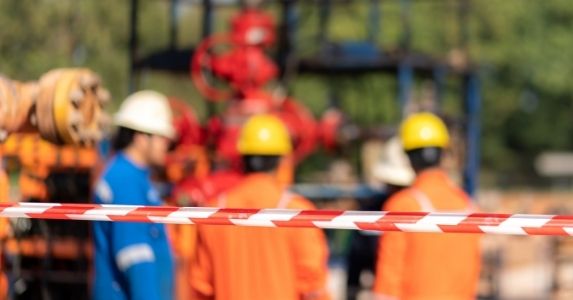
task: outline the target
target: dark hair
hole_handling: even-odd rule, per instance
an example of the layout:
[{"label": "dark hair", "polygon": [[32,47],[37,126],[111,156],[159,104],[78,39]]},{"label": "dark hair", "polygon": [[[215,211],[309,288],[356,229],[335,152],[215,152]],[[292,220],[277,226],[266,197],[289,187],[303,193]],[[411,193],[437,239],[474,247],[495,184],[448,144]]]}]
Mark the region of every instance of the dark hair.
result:
[{"label": "dark hair", "polygon": [[268,172],[275,170],[278,167],[279,163],[280,156],[272,155],[243,155],[242,158],[245,173]]},{"label": "dark hair", "polygon": [[124,127],[119,127],[116,132],[112,140],[112,148],[114,152],[118,152],[123,150],[129,146],[133,141],[135,134],[140,133],[136,131],[135,130]]},{"label": "dark hair", "polygon": [[411,163],[413,169],[417,172],[430,168],[434,167],[439,166],[441,160],[442,154],[443,149],[436,147],[424,147],[426,148],[421,148],[410,150],[406,152]]}]

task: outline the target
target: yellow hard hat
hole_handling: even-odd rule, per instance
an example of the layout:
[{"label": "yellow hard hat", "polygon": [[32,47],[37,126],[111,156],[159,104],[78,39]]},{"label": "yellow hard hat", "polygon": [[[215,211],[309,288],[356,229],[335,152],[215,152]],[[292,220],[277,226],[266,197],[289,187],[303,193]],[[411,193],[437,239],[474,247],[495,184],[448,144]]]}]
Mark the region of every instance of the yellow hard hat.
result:
[{"label": "yellow hard hat", "polygon": [[400,136],[404,149],[407,151],[420,148],[434,147],[445,148],[449,142],[449,135],[446,126],[442,120],[434,114],[425,112],[410,115],[402,124],[400,130]]},{"label": "yellow hard hat", "polygon": [[292,149],[290,137],[287,128],[279,118],[272,115],[264,114],[260,114],[249,118],[242,128],[240,134],[238,144],[238,150],[241,155],[276,155],[281,156],[290,153]]}]

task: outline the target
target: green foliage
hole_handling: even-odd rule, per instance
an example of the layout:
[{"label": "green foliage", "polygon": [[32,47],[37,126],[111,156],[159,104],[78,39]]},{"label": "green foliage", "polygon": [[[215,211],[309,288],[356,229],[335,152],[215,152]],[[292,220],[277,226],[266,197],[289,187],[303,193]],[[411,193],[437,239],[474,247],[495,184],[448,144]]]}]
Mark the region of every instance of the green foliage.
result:
[{"label": "green foliage", "polygon": [[484,67],[483,78],[483,150],[484,166],[499,171],[500,177],[506,174],[519,174],[525,172],[532,174],[532,162],[538,153],[545,150],[567,150],[573,148],[573,141],[571,133],[573,129],[571,99],[573,87],[569,82],[573,71],[569,52],[573,47],[573,39],[571,35],[573,10],[569,1],[556,0],[548,1],[525,1],[511,0],[474,2],[472,16],[471,52]]},{"label": "green foliage", "polygon": [[122,4],[112,0],[85,1],[67,0],[56,1],[52,0],[36,1],[30,0],[0,0],[0,26],[4,29],[0,31],[0,50],[1,72],[12,78],[23,80],[36,79],[51,68],[84,66],[91,68],[100,74],[105,84],[111,91],[115,98],[121,98],[127,91],[127,24],[128,9],[127,4]]}]

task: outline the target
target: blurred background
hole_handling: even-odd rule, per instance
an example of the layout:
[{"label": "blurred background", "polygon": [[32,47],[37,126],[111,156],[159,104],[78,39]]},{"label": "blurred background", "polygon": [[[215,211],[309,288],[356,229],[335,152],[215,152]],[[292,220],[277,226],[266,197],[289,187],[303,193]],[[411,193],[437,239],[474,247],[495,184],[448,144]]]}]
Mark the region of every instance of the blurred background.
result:
[{"label": "blurred background", "polygon": [[[231,36],[208,44],[208,37],[227,34],[233,30],[231,19],[251,4],[272,19],[272,40],[260,42],[260,67],[271,73],[256,85],[273,99],[281,99],[280,110],[292,124],[304,124],[301,129],[293,125],[299,149],[292,187],[325,208],[354,209],[384,193],[383,183],[377,182],[372,170],[381,153],[384,142],[395,133],[399,123],[410,111],[431,110],[446,118],[455,142],[449,151],[445,167],[485,211],[513,213],[572,213],[573,181],[573,85],[569,83],[573,72],[573,5],[567,0],[530,1],[512,0],[280,0],[256,1],[220,0],[0,0],[0,72],[11,79],[23,81],[38,79],[49,70],[63,67],[88,68],[97,73],[112,96],[106,111],[111,114],[131,91],[152,88],[182,101],[201,137],[190,143],[204,145],[209,157],[226,157],[223,143],[212,136],[217,123],[241,106],[237,98],[253,95],[253,87],[244,88],[223,60],[243,45]],[[489,236],[484,240],[484,262],[479,296],[484,299],[571,299],[573,290],[573,244],[568,238]],[[11,274],[11,284],[21,299],[68,299],[57,291],[65,289],[83,296],[87,288],[89,249],[62,250],[67,258],[54,257],[50,242],[37,246],[36,240],[53,241],[60,235],[76,246],[88,229],[54,229],[46,222],[31,224],[12,222],[12,233],[4,239],[5,271]],[[4,163],[10,183],[10,200],[89,202],[90,182],[97,165],[89,155],[106,156],[106,138],[81,159],[61,163],[62,153],[54,149],[54,162],[47,163],[41,171],[34,169],[48,152],[23,153],[17,141],[4,143]],[[346,256],[351,243],[350,232],[328,231],[332,256],[331,290],[341,299],[346,299]],[[49,180],[32,192],[23,191],[22,174],[28,171]],[[369,275],[362,277],[365,289],[360,296],[368,299]],[[24,241],[33,237],[30,253],[24,254]],[[310,135],[304,128],[314,128]]]}]

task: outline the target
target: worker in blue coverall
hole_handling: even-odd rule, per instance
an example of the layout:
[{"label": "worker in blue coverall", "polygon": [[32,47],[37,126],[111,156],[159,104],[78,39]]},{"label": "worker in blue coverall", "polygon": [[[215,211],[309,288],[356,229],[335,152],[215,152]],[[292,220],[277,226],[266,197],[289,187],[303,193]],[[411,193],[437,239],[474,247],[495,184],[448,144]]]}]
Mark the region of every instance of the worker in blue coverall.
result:
[{"label": "worker in blue coverall", "polygon": [[[108,163],[95,188],[95,202],[101,204],[158,206],[162,204],[158,193],[150,181],[150,168],[163,164],[170,141],[174,135],[172,124],[172,114],[166,97],[154,91],[141,91],[126,97],[114,119],[114,123],[118,128],[112,144],[115,154]],[[95,247],[95,271],[93,275],[92,295],[95,300],[145,299],[162,300],[173,299],[173,260],[164,224],[124,222],[93,222],[93,235]]]}]

